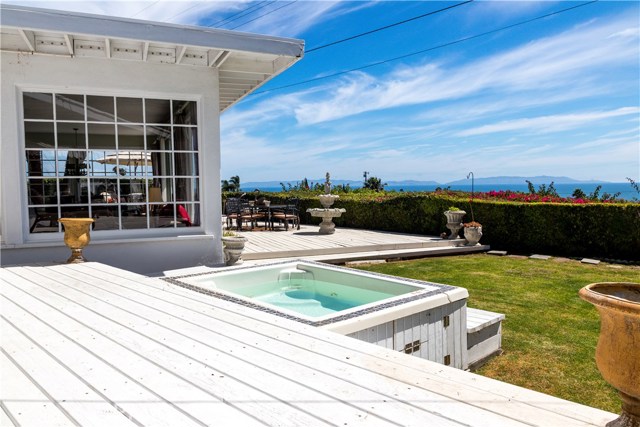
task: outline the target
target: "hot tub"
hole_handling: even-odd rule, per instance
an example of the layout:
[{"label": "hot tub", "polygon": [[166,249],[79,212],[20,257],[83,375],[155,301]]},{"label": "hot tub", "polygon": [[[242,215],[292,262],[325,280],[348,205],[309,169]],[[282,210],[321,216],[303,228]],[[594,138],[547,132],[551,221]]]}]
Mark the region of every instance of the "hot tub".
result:
[{"label": "hot tub", "polygon": [[222,271],[174,277],[164,279],[177,285],[265,312],[336,332],[427,359],[461,368],[466,368],[466,301],[469,295],[466,289],[447,285],[402,278],[306,261],[289,261]]}]

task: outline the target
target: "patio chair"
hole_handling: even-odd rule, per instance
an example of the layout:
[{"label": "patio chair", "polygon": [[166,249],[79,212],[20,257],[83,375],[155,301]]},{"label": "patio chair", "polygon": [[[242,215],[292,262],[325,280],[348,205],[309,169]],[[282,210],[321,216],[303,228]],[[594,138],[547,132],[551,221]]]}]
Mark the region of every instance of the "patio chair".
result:
[{"label": "patio chair", "polygon": [[228,198],[225,207],[225,213],[227,220],[227,228],[231,228],[235,218],[236,223],[236,227],[238,231],[241,231],[243,222],[248,222],[252,230],[257,225],[257,221],[261,219],[265,220],[266,214],[261,212],[255,207],[250,205],[248,201],[242,198]]},{"label": "patio chair", "polygon": [[288,230],[290,220],[292,223],[292,227],[297,227],[297,230],[300,230],[299,202],[299,199],[295,198],[287,200],[286,208],[285,209],[272,212],[271,218],[272,222],[277,219],[280,223],[284,223],[285,230]]}]

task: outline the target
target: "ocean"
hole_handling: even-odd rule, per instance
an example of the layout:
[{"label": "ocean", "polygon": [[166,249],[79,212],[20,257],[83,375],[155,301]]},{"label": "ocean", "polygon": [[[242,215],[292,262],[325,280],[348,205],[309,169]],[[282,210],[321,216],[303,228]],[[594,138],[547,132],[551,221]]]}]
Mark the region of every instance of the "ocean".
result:
[{"label": "ocean", "polygon": [[[620,192],[619,199],[633,200],[635,198],[640,198],[638,194],[629,182],[621,183],[585,184],[578,183],[568,184],[553,184],[560,197],[570,197],[573,193],[575,189],[579,188],[587,195],[591,194],[595,190],[598,185],[602,185],[599,195],[601,196],[605,193],[613,194]],[[527,184],[477,184],[473,187],[475,192],[502,191],[508,190],[528,193],[528,188]],[[434,191],[437,187],[446,188],[446,184],[440,185],[388,185],[384,188],[388,191],[402,191],[409,192]],[[451,190],[471,191],[471,184],[467,185],[450,185]],[[282,187],[262,187],[258,186],[259,191],[270,192],[280,192]],[[539,186],[535,185],[537,191]]]}]

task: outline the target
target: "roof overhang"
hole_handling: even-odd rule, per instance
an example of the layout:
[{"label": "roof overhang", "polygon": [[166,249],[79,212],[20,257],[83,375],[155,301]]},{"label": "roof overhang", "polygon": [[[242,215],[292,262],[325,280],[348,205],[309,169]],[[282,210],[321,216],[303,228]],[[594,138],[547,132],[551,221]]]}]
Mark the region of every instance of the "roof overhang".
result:
[{"label": "roof overhang", "polygon": [[184,66],[217,68],[219,73],[220,93],[220,110],[223,111],[303,57],[305,41],[202,27],[187,26],[106,16],[2,4],[0,8],[0,50],[5,51],[20,52],[29,54],[60,55],[76,58],[85,57],[95,57],[110,60],[123,60],[175,64]]}]

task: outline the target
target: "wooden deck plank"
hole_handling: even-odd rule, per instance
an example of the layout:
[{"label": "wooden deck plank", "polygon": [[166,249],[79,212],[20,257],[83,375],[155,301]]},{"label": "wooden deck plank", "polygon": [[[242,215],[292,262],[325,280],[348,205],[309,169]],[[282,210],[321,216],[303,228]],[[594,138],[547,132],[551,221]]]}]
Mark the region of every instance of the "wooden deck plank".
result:
[{"label": "wooden deck plank", "polygon": [[[351,391],[344,395],[340,395],[346,388],[342,382],[346,379],[361,385],[368,379],[361,367],[354,368],[352,364],[346,365],[340,357],[331,358],[332,350],[327,346],[327,354],[320,355],[315,352],[310,352],[305,345],[297,346],[274,342],[269,338],[272,334],[260,336],[263,341],[259,342],[255,332],[255,327],[243,329],[239,328],[235,318],[230,321],[211,318],[207,321],[196,314],[191,318],[186,310],[180,310],[183,321],[190,321],[191,325],[198,325],[200,329],[210,333],[216,331],[215,342],[223,349],[227,343],[224,338],[243,341],[246,347],[250,347],[251,358],[257,357],[273,369],[278,368],[278,359],[286,354],[288,360],[295,365],[289,365],[280,371],[280,375],[288,375],[299,378],[313,378],[313,382],[306,382],[307,387],[328,388],[340,391],[334,392],[337,398],[346,399],[351,397]],[[459,414],[460,409],[448,398],[432,392],[413,388],[398,387],[393,395],[368,395],[370,390],[378,392],[378,379],[372,378],[364,388],[357,389],[358,397],[368,402],[385,400],[389,403],[384,407],[383,416],[396,420],[402,413],[396,414],[391,406],[398,397],[409,401],[418,399],[431,402],[430,409],[444,416],[461,418],[464,423],[472,422],[476,415],[466,420],[464,414]],[[492,426],[505,422],[505,418],[496,414],[487,413],[483,417],[483,425]],[[157,308],[175,309],[176,298],[171,296],[164,304],[160,300]],[[127,279],[119,279],[111,282],[125,287]],[[132,298],[137,296],[123,289],[117,292]],[[425,413],[422,418],[427,421],[432,415]],[[375,406],[367,406],[370,412],[375,413]],[[233,356],[242,359],[244,353],[238,353]],[[183,308],[188,309],[192,303],[188,302]],[[262,348],[272,347],[270,353]],[[134,292],[141,292],[139,285]],[[238,307],[229,306],[230,311]],[[207,328],[202,327],[203,323],[209,325]],[[421,408],[415,408],[416,413]],[[183,290],[176,288],[179,293]],[[218,331],[225,331],[223,335]],[[126,303],[122,301],[119,305]]]},{"label": "wooden deck plank", "polygon": [[[274,424],[282,417],[300,425],[321,422],[316,417],[292,409],[287,401],[261,391],[270,387],[259,374],[253,379],[261,384],[254,387],[234,377],[235,372],[230,366],[238,363],[234,358],[221,358],[213,352],[198,353],[197,344],[180,336],[175,338],[171,346],[162,343],[167,340],[165,336],[150,337],[136,331],[145,328],[146,319],[126,317],[122,323],[119,318],[124,313],[112,307],[95,307],[101,303],[89,295],[73,291],[76,284],[68,277],[64,285],[55,280],[56,273],[50,270],[48,276],[37,276],[38,283],[48,289],[32,288],[30,293],[49,302],[54,309],[41,308],[51,323],[79,331],[74,338],[78,345],[85,347],[92,353],[99,353],[113,362],[131,382],[136,382],[157,396],[156,400],[171,408],[174,401],[179,408],[182,402],[190,402],[189,411],[181,410],[183,421],[171,421],[168,425],[185,425],[192,417],[191,423],[203,425],[214,424],[221,418],[248,425],[250,413],[279,413],[277,418],[273,415],[266,415],[268,424]],[[72,296],[79,305],[54,294],[62,291]],[[252,373],[250,365],[236,368],[241,372]],[[242,352],[242,343],[236,341],[233,351]],[[117,338],[117,342],[103,334],[101,330],[109,331],[109,336]],[[180,350],[190,348],[191,358]],[[216,369],[217,364],[223,364],[224,370]],[[119,400],[118,396],[112,396],[115,401]],[[64,308],[64,313],[55,310]],[[100,316],[91,315],[99,311]]]},{"label": "wooden deck plank", "polygon": [[[230,409],[219,400],[190,386],[186,381],[176,381],[168,371],[159,366],[132,357],[124,346],[111,342],[103,336],[96,329],[69,318],[65,313],[74,313],[73,303],[62,301],[61,307],[64,313],[57,313],[55,307],[48,307],[36,298],[42,298],[46,292],[32,292],[35,297],[29,303],[43,318],[43,322],[30,322],[13,315],[10,306],[2,309],[9,309],[9,315],[37,340],[46,342],[50,358],[69,371],[74,371],[73,377],[82,378],[88,388],[92,389],[100,395],[91,398],[110,403],[113,409],[120,410],[123,414],[118,413],[119,417],[125,416],[136,420],[144,425],[205,425],[213,421],[211,412],[212,403],[217,403],[223,409]],[[14,301],[26,302],[27,297],[9,288],[2,291]],[[90,314],[82,320],[93,325],[100,325],[100,316]],[[237,411],[215,411],[221,415],[242,417]],[[75,331],[73,339],[62,335],[59,330]],[[44,296],[47,302],[55,306],[59,301],[55,298]],[[176,404],[172,402],[188,402],[189,412],[180,408],[181,403]],[[50,336],[61,335],[62,340],[52,340]],[[61,370],[57,376],[64,377],[65,373]],[[198,408],[189,402],[199,402]],[[204,421],[199,421],[198,416],[204,417]],[[158,388],[163,393],[155,393]]]},{"label": "wooden deck plank", "polygon": [[[223,301],[210,301],[197,298],[197,303],[213,304],[222,309],[230,311],[224,315],[216,310],[215,315],[221,322],[219,329],[224,330],[232,325],[242,326],[248,330],[262,333],[266,337],[287,335],[296,339],[296,345],[304,349],[311,347],[325,355],[333,356],[336,343],[342,350],[346,345],[358,352],[358,357],[351,353],[349,363],[353,369],[363,365],[370,369],[377,365],[368,360],[371,352],[385,361],[377,372],[384,375],[389,369],[383,364],[391,360],[402,368],[395,372],[396,378],[414,386],[419,385],[427,389],[435,374],[438,379],[437,391],[452,399],[460,399],[460,396],[467,396],[463,400],[469,402],[474,406],[507,416],[529,414],[533,418],[541,418],[539,426],[550,425],[545,423],[568,425],[588,425],[594,415],[601,420],[611,420],[611,414],[591,408],[570,403],[553,397],[512,386],[441,365],[431,364],[426,368],[422,364],[422,360],[394,352],[390,354],[375,346],[362,353],[361,343],[353,340],[341,341],[344,337],[331,334],[327,337],[319,337],[315,331],[311,334],[302,332],[297,327],[292,329],[290,323],[285,319],[276,318],[267,314]],[[193,296],[188,291],[177,288],[165,288],[165,291],[175,295],[183,295],[191,301]],[[285,332],[271,329],[275,322],[279,327],[286,328]],[[176,303],[176,298],[167,296],[169,302]],[[577,420],[570,420],[564,413],[569,413]],[[92,264],[98,268],[106,268],[99,264]],[[283,352],[291,352],[291,348],[284,348]],[[429,374],[424,379],[425,368]],[[504,393],[494,393],[501,388]],[[513,397],[521,395],[522,399],[517,399]],[[558,416],[556,409],[563,414]],[[409,369],[414,365],[418,365],[413,369]],[[256,323],[253,319],[261,321]]]},{"label": "wooden deck plank", "polygon": [[[236,413],[254,416],[246,421],[277,425],[311,425],[343,423],[370,425],[426,425],[462,425],[485,426],[536,425],[602,425],[615,417],[611,414],[557,399],[433,363],[183,289],[159,280],[144,277],[96,263],[82,265],[3,269],[1,277],[10,285],[0,287],[0,293],[28,306],[54,333],[38,336],[39,343],[61,359],[65,348],[83,347],[88,355],[99,355],[121,371],[120,375],[129,376],[202,422],[210,421],[202,407],[216,413],[223,399],[231,418]],[[37,329],[28,315],[8,310],[12,321],[35,334]],[[81,360],[64,359],[79,372],[87,366]],[[186,390],[187,402],[176,393],[167,389],[178,385]],[[217,417],[216,425],[245,424]],[[65,337],[64,346],[58,338],[49,343],[49,335]],[[206,401],[194,400],[204,393]],[[115,400],[123,408],[127,402]]]},{"label": "wooden deck plank", "polygon": [[68,425],[70,421],[48,396],[34,384],[16,364],[15,360],[6,355],[4,347],[0,353],[0,385],[0,400],[5,410],[0,410],[0,426],[25,425],[34,425],[42,424],[43,420],[47,420],[47,424],[54,426],[63,426]]},{"label": "wooden deck plank", "polygon": [[[259,389],[272,388],[286,390],[287,395],[281,397],[292,404],[302,399],[313,412],[322,410],[331,412],[339,411],[342,417],[350,412],[354,412],[351,420],[345,418],[334,420],[341,422],[352,422],[366,416],[368,420],[368,425],[376,425],[380,420],[385,424],[401,419],[406,412],[405,403],[387,394],[383,395],[367,387],[345,383],[343,370],[350,367],[337,359],[327,366],[326,358],[320,364],[326,372],[322,372],[315,367],[318,363],[309,363],[309,358],[319,357],[303,348],[299,359],[307,361],[304,365],[295,361],[299,358],[290,359],[291,363],[285,366],[278,362],[282,359],[281,354],[290,354],[291,348],[285,348],[281,351],[269,352],[262,350],[260,346],[252,345],[250,356],[245,356],[250,341],[256,339],[255,334],[248,330],[234,330],[231,324],[222,325],[221,330],[229,331],[230,336],[225,338],[217,332],[218,328],[201,327],[202,318],[189,322],[168,314],[161,316],[156,309],[153,315],[159,325],[153,325],[152,320],[136,330],[147,336],[161,335],[168,341],[177,341],[185,335],[192,335],[195,344],[190,347],[190,354],[198,355],[202,351],[216,350],[217,356],[217,363],[225,365],[225,376],[246,376],[245,381],[260,381],[255,387]],[[121,307],[124,313],[120,312],[117,316],[120,321],[128,323],[127,315],[132,312],[124,309],[129,305],[142,317],[147,309],[130,298],[125,297],[119,298],[110,291],[105,291],[103,296],[95,290],[91,293],[101,299],[108,298],[114,306]],[[417,413],[422,412],[421,419],[434,422],[440,425],[461,425],[456,421],[452,421],[427,411],[423,408],[416,407],[412,410]],[[427,398],[437,404],[438,398],[447,407],[451,408],[451,402],[429,392]],[[171,327],[173,321],[181,325],[179,337]],[[421,398],[420,394],[414,390],[411,394],[410,399]],[[167,304],[166,309],[175,310],[175,305]],[[56,274],[50,272],[49,276],[56,282]],[[380,409],[375,403],[387,401]],[[304,383],[293,381],[294,378],[304,379]],[[47,282],[46,287],[56,286],[51,282]],[[255,366],[255,360],[259,360],[261,366]],[[278,384],[285,378],[289,379],[283,384]],[[240,365],[234,372],[233,365]],[[157,333],[151,332],[154,328],[158,329]],[[246,364],[238,363],[245,360]],[[212,342],[217,345],[206,344]],[[355,413],[354,408],[360,411]]]}]

